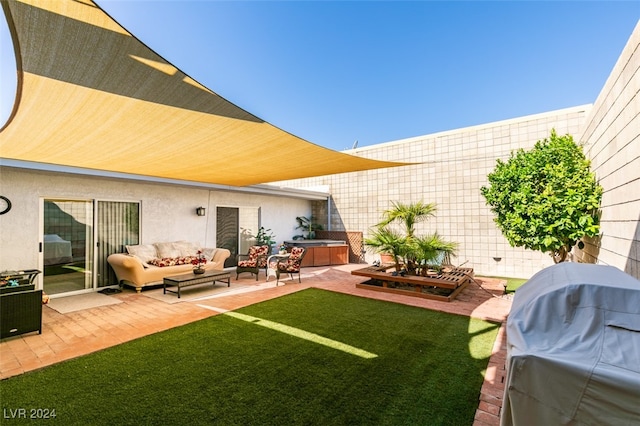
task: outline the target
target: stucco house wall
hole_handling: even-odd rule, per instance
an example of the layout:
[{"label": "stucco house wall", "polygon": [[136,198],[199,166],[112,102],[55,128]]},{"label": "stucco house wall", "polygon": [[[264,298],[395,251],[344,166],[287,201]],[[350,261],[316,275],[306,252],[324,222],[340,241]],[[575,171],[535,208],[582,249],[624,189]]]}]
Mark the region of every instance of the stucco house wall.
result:
[{"label": "stucco house wall", "polygon": [[613,265],[640,279],[640,22],[639,22],[607,80],[595,103],[579,138],[585,145],[586,154],[592,160],[592,168],[604,190],[601,213],[601,238],[588,240],[583,252],[578,252],[577,257],[582,261]]},{"label": "stucco house wall", "polygon": [[[216,247],[216,206],[260,208],[260,225],[271,228],[279,243],[296,235],[296,216],[308,216],[311,212],[311,200],[287,196],[280,193],[268,194],[245,193],[232,190],[218,190],[194,186],[149,182],[24,169],[0,166],[0,186],[3,195],[12,201],[12,209],[0,217],[0,270],[18,270],[43,267],[39,260],[39,244],[42,240],[42,215],[40,208],[42,198],[81,200],[99,200],[140,202],[141,208],[140,242],[144,244],[166,241],[187,240],[208,247]],[[206,207],[206,217],[196,216],[195,209],[200,206]]]}]

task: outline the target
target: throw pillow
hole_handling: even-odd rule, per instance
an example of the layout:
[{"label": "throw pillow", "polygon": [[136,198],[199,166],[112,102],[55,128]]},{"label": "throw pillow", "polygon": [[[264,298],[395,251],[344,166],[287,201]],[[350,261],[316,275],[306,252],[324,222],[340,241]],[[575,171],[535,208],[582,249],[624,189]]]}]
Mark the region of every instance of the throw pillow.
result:
[{"label": "throw pillow", "polygon": [[187,264],[193,265],[197,264],[197,260],[198,260],[197,256],[185,256],[187,257],[164,258],[159,258],[153,259],[147,263],[151,265],[159,267],[164,267],[180,265],[189,265]]}]

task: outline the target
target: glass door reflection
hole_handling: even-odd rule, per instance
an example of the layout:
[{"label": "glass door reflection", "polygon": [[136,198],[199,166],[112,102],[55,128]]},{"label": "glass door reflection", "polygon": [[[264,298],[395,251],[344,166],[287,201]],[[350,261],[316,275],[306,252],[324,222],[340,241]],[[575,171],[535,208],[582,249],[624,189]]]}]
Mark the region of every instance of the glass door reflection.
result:
[{"label": "glass door reflection", "polygon": [[93,201],[81,200],[44,199],[43,231],[43,263],[44,267],[43,286],[45,293],[52,295],[67,293],[81,292],[93,289]]}]

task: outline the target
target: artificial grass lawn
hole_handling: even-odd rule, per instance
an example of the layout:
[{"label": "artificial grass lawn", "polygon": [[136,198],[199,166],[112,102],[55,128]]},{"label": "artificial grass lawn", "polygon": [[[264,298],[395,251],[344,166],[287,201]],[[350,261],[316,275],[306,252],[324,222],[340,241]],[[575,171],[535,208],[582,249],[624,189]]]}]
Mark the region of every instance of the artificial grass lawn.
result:
[{"label": "artificial grass lawn", "polygon": [[507,280],[507,287],[506,291],[507,293],[511,293],[515,292],[518,288],[528,281],[527,279],[516,278],[502,277],[500,278]]},{"label": "artificial grass lawn", "polygon": [[[483,377],[499,325],[470,318],[315,289],[309,289],[241,309],[237,312],[304,330],[359,348],[378,356],[368,359],[226,315],[219,315],[0,382],[4,415],[16,409],[55,409],[56,418],[48,421],[67,425],[80,424],[222,424],[226,425],[339,424],[399,424],[472,425]],[[8,425],[20,422],[4,418]]]}]

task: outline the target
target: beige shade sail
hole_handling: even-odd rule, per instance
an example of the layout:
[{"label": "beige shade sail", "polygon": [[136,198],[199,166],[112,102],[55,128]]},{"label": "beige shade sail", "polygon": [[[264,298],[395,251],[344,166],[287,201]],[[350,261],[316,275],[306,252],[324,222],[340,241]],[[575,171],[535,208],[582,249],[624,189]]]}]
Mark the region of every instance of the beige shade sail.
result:
[{"label": "beige shade sail", "polygon": [[90,0],[3,0],[2,4],[13,39],[17,57],[18,83],[16,101],[12,115],[0,134],[0,158],[216,184],[242,186],[290,179],[405,165],[400,163],[373,160],[341,153],[315,145],[273,126],[229,102],[195,81],[140,42]]}]

